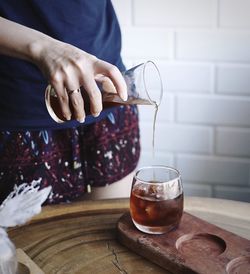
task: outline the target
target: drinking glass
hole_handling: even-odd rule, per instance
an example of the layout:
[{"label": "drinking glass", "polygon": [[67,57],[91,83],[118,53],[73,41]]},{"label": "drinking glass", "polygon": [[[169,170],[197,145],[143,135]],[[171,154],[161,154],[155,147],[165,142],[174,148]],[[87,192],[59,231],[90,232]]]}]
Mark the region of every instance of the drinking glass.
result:
[{"label": "drinking glass", "polygon": [[130,212],[134,225],[142,232],[153,234],[162,234],[178,227],[183,213],[183,188],[179,171],[171,167],[163,166],[150,166],[146,167],[143,167],[137,171],[133,179],[130,198]]},{"label": "drinking glass", "polygon": [[[122,73],[127,86],[128,96],[127,101],[123,101],[118,95],[108,90],[108,85],[98,85],[102,93],[103,109],[113,107],[119,105],[135,104],[140,105],[155,105],[159,106],[161,102],[163,93],[163,87],[161,78],[159,70],[155,63],[151,61],[147,61],[123,72]],[[57,98],[57,94],[51,85],[48,85],[45,91],[45,101],[48,112],[53,120],[54,120],[58,123],[62,123],[66,121],[62,114],[59,102]],[[89,97],[88,99],[87,94],[81,86],[81,93],[84,99],[85,111],[88,116],[90,114],[89,103]]]}]

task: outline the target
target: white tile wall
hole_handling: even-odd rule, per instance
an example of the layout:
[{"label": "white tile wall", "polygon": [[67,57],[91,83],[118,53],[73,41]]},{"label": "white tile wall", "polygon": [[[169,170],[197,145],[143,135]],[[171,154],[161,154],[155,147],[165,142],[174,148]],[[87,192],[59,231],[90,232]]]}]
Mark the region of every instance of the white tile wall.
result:
[{"label": "white tile wall", "polygon": [[232,187],[228,186],[216,186],[215,188],[214,195],[215,197],[228,199],[233,200],[239,200],[247,202],[250,202],[250,189],[245,187],[240,187],[236,186]]},{"label": "white tile wall", "polygon": [[216,72],[217,92],[222,94],[249,95],[250,95],[250,65],[218,65]]},{"label": "white tile wall", "polygon": [[[160,122],[156,125],[155,142],[155,148],[157,152],[163,150],[167,152],[177,152],[181,151],[184,152],[199,153],[197,154],[205,153],[209,154],[212,150],[212,130],[207,127],[178,125],[176,124],[165,124]],[[152,146],[152,123],[141,123],[141,143],[144,149],[150,150]]]},{"label": "white tile wall", "polygon": [[205,64],[194,64],[178,62],[173,62],[167,61],[163,62],[158,60],[157,64],[160,70],[162,75],[166,75],[163,79],[164,86],[166,92],[191,92],[206,93],[211,92],[212,86],[212,81],[211,83],[212,75],[212,66]]},{"label": "white tile wall", "polygon": [[215,145],[216,143],[216,154],[222,155],[235,156],[239,156],[246,157],[250,158],[250,129],[224,128],[218,128],[216,132]]},{"label": "white tile wall", "polygon": [[132,0],[125,0],[127,1],[121,0],[116,0],[111,2],[113,2],[113,4],[114,8],[118,18],[119,18],[119,20],[120,24],[128,26],[130,26],[132,22]]},{"label": "white tile wall", "polygon": [[184,195],[191,196],[207,197],[211,197],[213,192],[212,187],[211,185],[207,185],[199,183],[200,184],[193,184],[186,181],[183,182]]},{"label": "white tile wall", "polygon": [[147,29],[143,28],[133,27],[125,27],[122,29],[123,41],[122,52],[123,56],[131,58],[146,58],[151,58],[153,59],[157,57],[160,58],[169,58],[172,56],[173,46],[173,41],[174,37],[173,32],[164,29],[152,28]]},{"label": "white tile wall", "polygon": [[204,31],[196,30],[190,31],[178,31],[176,34],[176,43],[177,59],[194,60],[214,61],[231,62],[241,62],[245,63],[250,61],[250,31],[240,31],[218,30],[202,30]]},{"label": "white tile wall", "polygon": [[[160,122],[174,121],[174,97],[172,94],[168,94],[164,93],[163,96],[161,104],[158,111],[157,117],[157,121]],[[154,106],[144,105],[143,106],[139,106],[139,113],[141,122],[153,122],[155,110]]]},{"label": "white tile wall", "polygon": [[121,25],[123,40],[122,55],[128,67],[141,62],[151,59],[157,63],[161,72],[164,85],[164,95],[162,104],[159,111],[156,129],[156,153],[154,161],[152,157],[152,130],[153,112],[152,108],[144,106],[140,107],[140,114],[142,153],[139,166],[148,165],[152,163],[171,165],[179,169],[182,173],[185,195],[210,196],[246,201],[250,202],[250,0],[244,0],[113,0]]},{"label": "white tile wall", "polygon": [[208,124],[215,125],[221,125],[250,126],[250,98],[240,97],[232,97],[208,95],[179,95],[177,99],[177,120],[181,122],[190,123]]},{"label": "white tile wall", "polygon": [[250,13],[250,1],[248,0],[221,0],[220,3],[219,9],[220,13],[219,20],[220,26],[224,27],[239,28],[250,28],[250,19],[249,21]]},{"label": "white tile wall", "polygon": [[205,182],[215,184],[247,186],[249,184],[250,162],[249,160],[242,159],[221,157],[209,156],[187,155],[179,154],[177,157],[177,166],[182,174],[184,180],[192,182],[200,183]]},{"label": "white tile wall", "polygon": [[140,167],[152,165],[152,164],[157,165],[173,166],[174,164],[174,155],[166,152],[157,152],[154,159],[152,159],[152,150],[150,151],[143,150],[141,156],[138,166],[138,168]]},{"label": "white tile wall", "polygon": [[156,26],[177,27],[203,27],[214,26],[216,21],[216,0],[209,0],[211,1],[203,0],[153,0],[134,0],[134,12],[135,16],[134,21],[136,25]]}]

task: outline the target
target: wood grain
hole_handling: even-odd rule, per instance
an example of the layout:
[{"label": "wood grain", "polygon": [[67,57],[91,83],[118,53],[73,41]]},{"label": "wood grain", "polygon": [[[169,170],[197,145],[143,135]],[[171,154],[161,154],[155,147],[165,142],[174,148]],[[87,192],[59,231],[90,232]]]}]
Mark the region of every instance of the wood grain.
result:
[{"label": "wood grain", "polygon": [[[92,201],[81,201],[71,204],[48,206],[44,207],[42,213],[33,218],[27,225],[9,230],[8,232],[11,239],[15,244],[17,248],[22,248],[29,257],[47,274],[63,273],[64,274],[88,274],[105,273],[109,274],[116,273],[150,273],[154,274],[161,273],[169,273],[163,269],[131,251],[120,244],[116,239],[116,225],[119,218],[129,209],[129,203],[128,199],[112,199],[114,200]],[[185,210],[240,235],[250,239],[250,204],[214,199],[186,197],[184,200]]]},{"label": "wood grain", "polygon": [[[67,274],[68,273],[80,274],[85,273],[105,273],[109,274],[116,273],[136,273],[141,270],[144,273],[166,273],[164,270],[150,262],[145,261],[142,257],[130,252],[127,248],[119,244],[116,240],[116,225],[117,221],[121,215],[128,207],[128,202],[126,199],[124,202],[112,201],[99,202],[95,203],[91,202],[81,203],[73,206],[69,205],[51,207],[38,218],[32,220],[29,225],[10,230],[9,234],[17,247],[22,247],[27,254],[32,258],[46,274],[55,273]],[[57,215],[59,211],[61,216]]]},{"label": "wood grain", "polygon": [[18,248],[17,250],[18,268],[18,274],[45,274],[31,259],[22,249]]},{"label": "wood grain", "polygon": [[[250,262],[247,266],[247,260],[250,259],[250,241],[202,220],[190,214],[184,212],[182,219],[178,228],[162,235],[152,235],[143,233],[136,229],[133,223],[129,211],[122,216],[118,222],[118,238],[121,243],[137,253],[161,266],[167,270],[177,274],[186,273],[200,273],[204,274],[219,273],[226,273],[226,268],[234,259],[244,257],[245,273],[250,266]],[[235,268],[237,274],[238,269]]]}]

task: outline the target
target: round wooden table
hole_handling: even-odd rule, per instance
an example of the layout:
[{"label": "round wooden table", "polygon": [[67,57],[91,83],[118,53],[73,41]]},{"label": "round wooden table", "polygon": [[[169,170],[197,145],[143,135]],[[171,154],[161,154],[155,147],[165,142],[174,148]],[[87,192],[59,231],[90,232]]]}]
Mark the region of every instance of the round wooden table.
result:
[{"label": "round wooden table", "polygon": [[[117,242],[116,237],[116,225],[119,218],[124,212],[128,211],[129,205],[129,199],[111,199],[113,200],[79,201],[71,204],[48,206],[44,207],[42,213],[38,215],[27,225],[9,230],[9,235],[17,248],[22,248],[37,265],[47,274],[58,273],[62,274],[105,273],[109,274],[116,273],[167,273],[163,269],[129,250]],[[185,211],[250,240],[250,203],[209,198],[185,197]]]}]

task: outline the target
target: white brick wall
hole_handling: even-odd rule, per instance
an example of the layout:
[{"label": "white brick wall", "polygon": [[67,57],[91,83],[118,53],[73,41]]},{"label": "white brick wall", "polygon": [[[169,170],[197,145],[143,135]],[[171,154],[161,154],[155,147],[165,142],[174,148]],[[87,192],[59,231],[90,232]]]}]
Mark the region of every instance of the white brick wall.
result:
[{"label": "white brick wall", "polygon": [[214,26],[216,15],[216,0],[209,0],[211,1],[203,0],[153,0],[134,0],[134,19],[135,25],[150,26],[193,27],[203,27]]},{"label": "white brick wall", "polygon": [[[211,128],[206,127],[186,125],[182,125],[166,123],[159,122],[156,126],[155,143],[156,154],[161,151],[172,152],[186,152],[202,154],[210,154],[212,150],[212,138],[213,136]],[[141,122],[141,143],[143,147],[148,150],[152,150],[152,123],[147,123]]]},{"label": "white brick wall", "polygon": [[249,160],[234,158],[227,158],[225,157],[189,155],[179,154],[177,157],[177,166],[181,171],[183,178],[189,181],[199,183],[203,183],[205,182],[211,184],[234,185],[243,186],[247,186],[249,183],[249,175],[250,171],[249,166]]},{"label": "white brick wall", "polygon": [[193,196],[206,197],[211,197],[213,192],[212,191],[212,186],[199,183],[200,184],[196,184],[190,183],[185,180],[183,182],[183,187],[185,195]]},{"label": "white brick wall", "polygon": [[239,188],[238,186],[230,187],[226,186],[216,186],[215,188],[214,195],[215,197],[228,199],[233,200],[239,200],[249,202],[250,191],[249,187],[243,187]]},{"label": "white brick wall", "polygon": [[177,98],[176,110],[177,112],[177,121],[185,123],[193,123],[217,125],[240,126],[250,126],[250,98],[243,97],[239,97],[231,96],[231,97],[215,95],[179,95]]},{"label": "white brick wall", "polygon": [[250,66],[248,65],[220,65],[217,67],[216,74],[216,78],[217,84],[216,88],[217,92],[222,94],[243,95],[250,95]]},{"label": "white brick wall", "polygon": [[163,82],[165,91],[172,92],[189,92],[208,93],[211,91],[211,87],[212,69],[211,65],[203,64],[194,64],[179,62],[169,62],[171,61],[166,62],[158,61],[157,64],[162,75],[166,75],[168,77],[163,77]]},{"label": "white brick wall", "polygon": [[139,107],[140,114],[142,153],[139,166],[154,164],[172,165],[180,170],[186,195],[193,195],[241,200],[250,202],[250,0],[244,0],[112,0],[121,24],[123,40],[122,54],[127,67],[151,59],[157,63],[162,75],[164,87],[164,97],[160,107],[156,129],[156,158],[152,160],[152,132],[153,108],[148,106]]},{"label": "white brick wall", "polygon": [[153,59],[157,57],[160,58],[167,58],[171,57],[173,49],[173,43],[174,37],[172,32],[168,30],[155,28],[148,28],[148,29],[136,27],[125,27],[122,29],[123,41],[122,54],[127,58],[149,58]]},{"label": "white brick wall", "polygon": [[211,61],[234,62],[241,62],[245,63],[250,61],[250,31],[217,30],[195,30],[197,31],[192,30],[188,31],[177,31],[176,36],[176,57],[181,60],[183,59],[192,61],[193,60]]},{"label": "white brick wall", "polygon": [[250,158],[250,129],[232,128],[218,128],[216,131],[215,143],[216,147],[216,154],[221,155],[226,155],[234,157],[234,156],[245,157]]},{"label": "white brick wall", "polygon": [[250,1],[248,0],[222,0],[218,2],[220,3],[219,10],[220,10],[219,25],[222,27],[241,28],[245,28],[249,29],[250,27],[250,22],[249,18],[250,12]]}]

